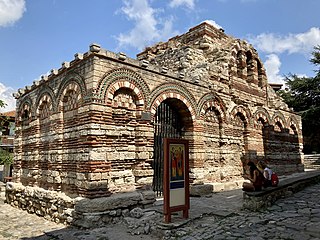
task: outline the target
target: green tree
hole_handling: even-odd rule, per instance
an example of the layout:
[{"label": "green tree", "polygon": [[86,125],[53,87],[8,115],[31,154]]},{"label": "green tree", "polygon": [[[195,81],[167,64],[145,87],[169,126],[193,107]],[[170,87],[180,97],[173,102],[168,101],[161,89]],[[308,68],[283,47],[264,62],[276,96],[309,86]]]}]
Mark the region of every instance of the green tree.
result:
[{"label": "green tree", "polygon": [[300,77],[294,74],[287,75],[285,80],[287,89],[278,92],[280,95],[288,105],[290,107],[296,112],[301,115],[302,119],[303,134],[304,140],[304,152],[307,153],[316,152],[320,153],[320,85],[320,45],[315,47],[310,60],[318,69],[314,72],[317,74],[313,77]]},{"label": "green tree", "polygon": [[6,103],[2,100],[0,98],[0,108],[7,106],[6,105]]},{"label": "green tree", "polygon": [[[1,147],[0,150],[0,164],[12,164],[13,160],[13,153],[9,152],[9,150]],[[8,118],[4,116],[1,116],[0,119],[0,131],[2,132],[3,125],[8,121]],[[6,106],[7,105],[4,101],[0,99],[0,108],[2,108]],[[0,142],[2,142],[1,139],[1,135],[0,138]]]}]

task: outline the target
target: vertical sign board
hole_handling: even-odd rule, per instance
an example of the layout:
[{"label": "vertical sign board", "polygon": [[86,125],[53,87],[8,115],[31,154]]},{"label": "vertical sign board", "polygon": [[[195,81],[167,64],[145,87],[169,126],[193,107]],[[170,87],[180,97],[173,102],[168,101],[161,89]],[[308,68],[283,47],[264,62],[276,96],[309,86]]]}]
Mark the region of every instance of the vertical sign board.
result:
[{"label": "vertical sign board", "polygon": [[171,213],[178,211],[183,211],[183,217],[188,219],[188,211],[190,207],[189,188],[189,149],[188,140],[164,138],[164,179],[163,183],[164,201],[164,208],[165,222],[167,223],[171,222]]}]

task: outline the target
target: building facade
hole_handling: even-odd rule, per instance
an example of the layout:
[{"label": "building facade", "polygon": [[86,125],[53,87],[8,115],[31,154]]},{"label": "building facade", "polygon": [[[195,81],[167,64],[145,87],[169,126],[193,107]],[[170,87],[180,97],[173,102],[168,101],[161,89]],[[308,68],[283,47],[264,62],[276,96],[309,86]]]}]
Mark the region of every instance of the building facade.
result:
[{"label": "building facade", "polygon": [[184,34],[170,39],[166,42],[147,48],[133,60],[122,53],[116,54],[103,49],[98,44],[92,44],[89,51],[83,54],[78,53],[71,62],[64,62],[61,68],[51,70],[51,74],[44,76],[32,85],[21,89],[14,95],[17,99],[16,138],[15,146],[14,181],[23,185],[62,192],[72,197],[80,196],[91,198],[110,196],[115,193],[149,189],[161,193],[162,187],[163,159],[163,138],[167,137],[189,139],[190,177],[191,184],[205,184],[234,182],[242,178],[243,168],[247,161],[264,160],[280,174],[303,171],[301,119],[279,98],[267,82],[266,73],[255,49],[246,42],[226,35],[222,29],[217,29],[207,23],[202,23]]}]

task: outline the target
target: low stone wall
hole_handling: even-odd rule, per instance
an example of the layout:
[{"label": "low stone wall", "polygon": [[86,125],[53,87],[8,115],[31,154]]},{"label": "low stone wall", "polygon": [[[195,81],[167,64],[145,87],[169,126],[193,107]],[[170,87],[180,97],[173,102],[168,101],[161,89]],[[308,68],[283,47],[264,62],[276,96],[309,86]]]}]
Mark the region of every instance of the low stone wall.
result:
[{"label": "low stone wall", "polygon": [[104,197],[91,199],[79,197],[75,198],[71,198],[62,193],[46,190],[42,188],[25,186],[20,183],[7,182],[6,187],[6,202],[13,206],[41,216],[48,220],[58,223],[69,224],[87,228],[95,227],[105,225],[105,224],[118,222],[128,215],[130,211],[132,216],[132,210],[136,208],[145,208],[151,205],[155,202],[155,195],[153,191],[133,192],[115,194],[109,197]]},{"label": "low stone wall", "polygon": [[277,187],[270,187],[257,192],[243,192],[243,208],[248,210],[257,211],[261,210],[270,206],[279,199],[289,196],[301,190],[310,185],[320,182],[320,171],[314,171],[316,172],[306,174],[306,175],[294,178],[281,181]]},{"label": "low stone wall", "polygon": [[24,186],[19,183],[8,182],[6,185],[6,202],[13,206],[41,216],[48,220],[58,223],[70,224],[73,220],[73,215],[75,200],[65,195],[65,194],[54,191],[45,190],[41,188],[35,187]]}]

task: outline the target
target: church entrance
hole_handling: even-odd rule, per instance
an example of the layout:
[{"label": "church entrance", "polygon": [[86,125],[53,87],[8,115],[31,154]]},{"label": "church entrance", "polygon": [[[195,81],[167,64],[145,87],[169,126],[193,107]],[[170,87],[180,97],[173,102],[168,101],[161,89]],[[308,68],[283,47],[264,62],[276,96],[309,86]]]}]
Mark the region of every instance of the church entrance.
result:
[{"label": "church entrance", "polygon": [[162,196],[163,188],[163,162],[164,164],[163,147],[164,147],[163,140],[165,138],[174,138],[178,139],[182,137],[184,127],[181,114],[181,102],[179,105],[180,100],[174,99],[167,99],[158,106],[155,116],[154,121],[154,158],[153,167],[154,171],[153,182],[153,189],[157,196]]}]

